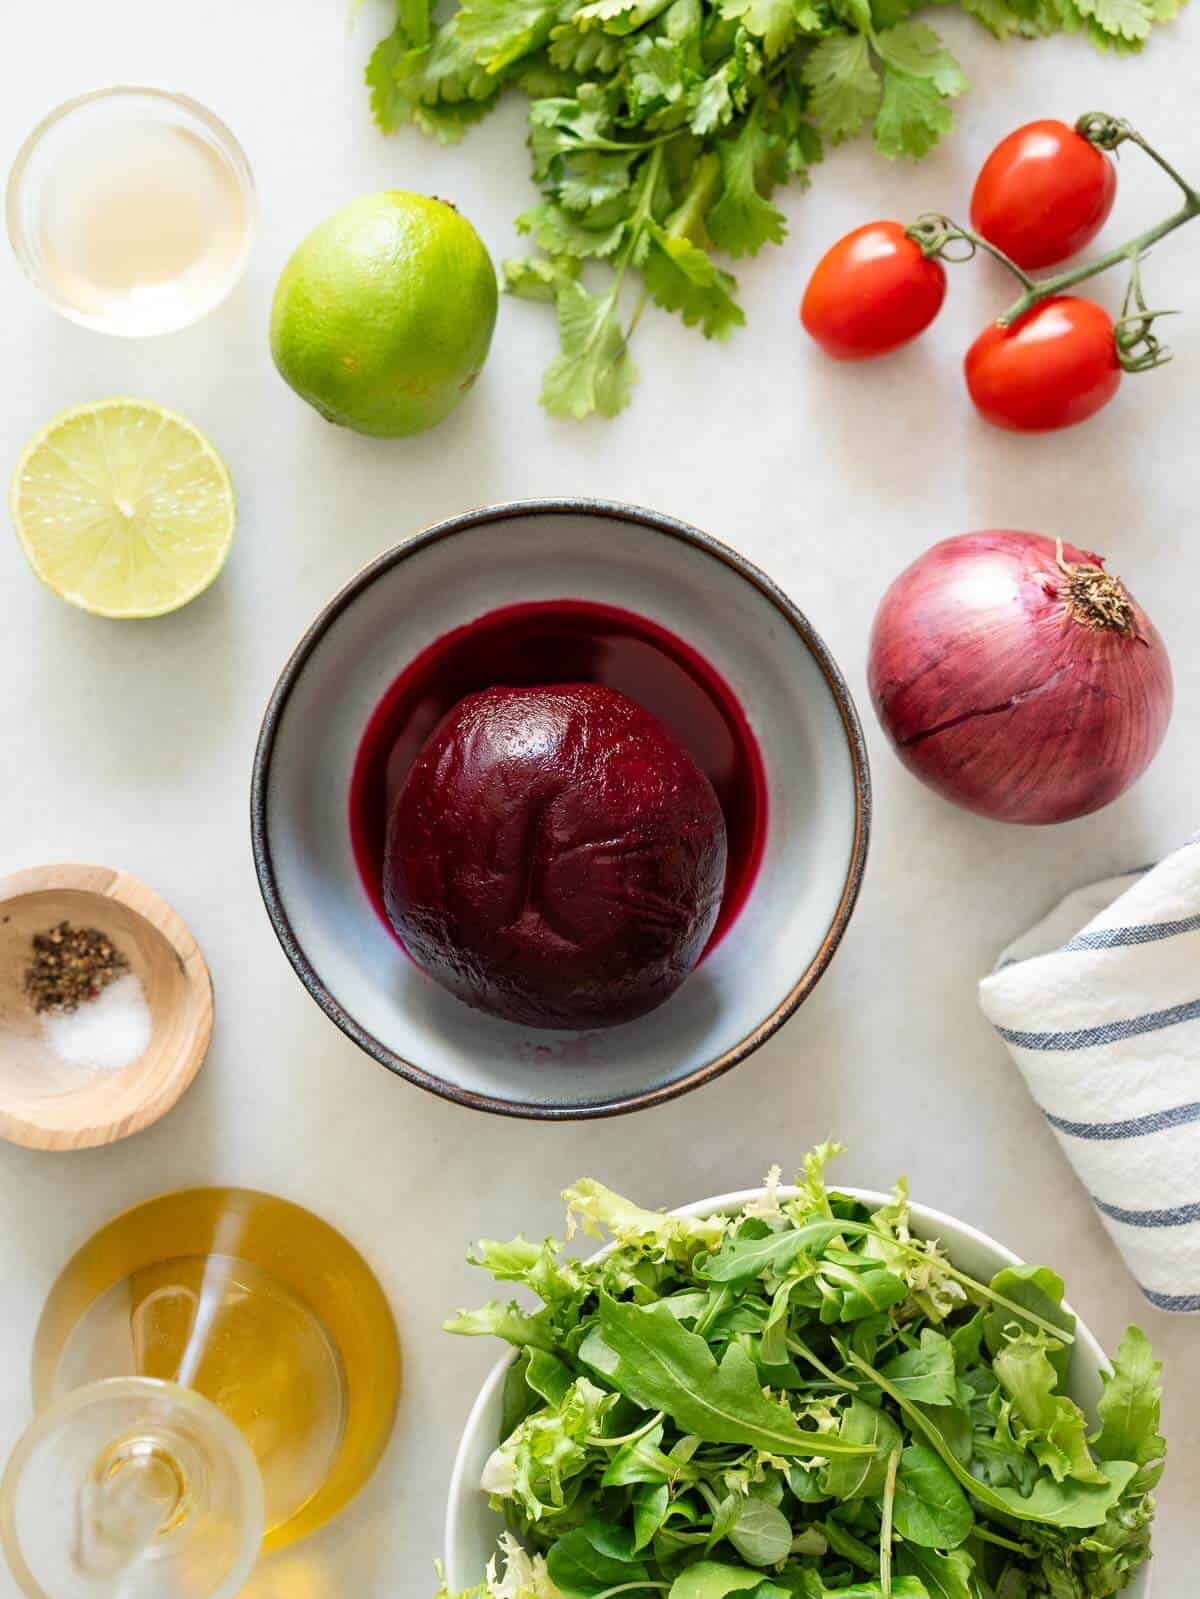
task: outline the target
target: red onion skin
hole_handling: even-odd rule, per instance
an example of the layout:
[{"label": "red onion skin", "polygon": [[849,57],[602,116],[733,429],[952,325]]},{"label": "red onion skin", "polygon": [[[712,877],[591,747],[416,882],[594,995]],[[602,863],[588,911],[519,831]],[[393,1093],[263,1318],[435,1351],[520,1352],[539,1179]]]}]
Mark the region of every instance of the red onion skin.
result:
[{"label": "red onion skin", "polygon": [[[1162,743],[1171,712],[1174,685],[1167,653],[1157,630],[1129,594],[1136,635],[1083,623],[1069,610],[1056,541],[1031,532],[987,531],[952,537],[932,547],[893,582],[878,608],[869,645],[868,683],[876,713],[903,764],[936,792],[960,806],[992,818],[1024,825],[1068,821],[1098,810],[1120,796],[1144,770]],[[1102,566],[1101,558],[1064,543],[1064,562]]]}]

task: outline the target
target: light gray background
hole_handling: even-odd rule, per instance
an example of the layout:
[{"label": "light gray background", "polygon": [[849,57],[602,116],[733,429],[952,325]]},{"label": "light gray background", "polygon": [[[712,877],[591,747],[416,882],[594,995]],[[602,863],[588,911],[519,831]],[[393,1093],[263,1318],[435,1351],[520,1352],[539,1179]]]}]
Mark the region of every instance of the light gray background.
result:
[{"label": "light gray background", "polygon": [[[1149,271],[1150,295],[1189,313],[1170,326],[1177,364],[1128,386],[1104,416],[1072,434],[1010,438],[975,421],[961,388],[959,354],[1006,294],[990,267],[958,272],[941,322],[920,346],[878,368],[842,369],[819,359],[795,323],[806,271],[833,237],[873,216],[965,208],[975,168],[995,139],[1030,117],[1105,108],[1133,117],[1190,172],[1200,175],[1198,16],[1161,35],[1141,59],[1111,60],[1076,40],[1001,47],[957,16],[934,15],[973,79],[955,137],[925,164],[892,168],[861,145],[833,153],[808,196],[787,195],[791,239],[739,271],[750,325],[723,349],[655,312],[636,336],[643,382],[634,407],[616,422],[577,426],[545,419],[535,401],[553,330],[542,308],[505,302],[488,371],[461,411],[433,435],[389,444],[333,431],[285,390],[266,355],[266,319],[275,274],[306,229],[353,194],[392,185],[441,193],[466,211],[498,258],[514,249],[512,219],[531,199],[517,102],[447,152],[405,133],[387,142],[372,125],[359,76],[385,9],[372,1],[351,39],[340,0],[113,0],[0,7],[0,162],[57,100],[114,80],[186,89],[227,118],[244,142],[261,186],[263,223],[248,277],[221,311],[188,332],[144,343],[110,340],[57,319],[0,251],[0,470],[59,408],[120,392],[148,395],[193,417],[225,453],[241,498],[239,541],[218,585],[179,616],[148,624],[110,624],[72,611],[33,581],[13,540],[0,537],[5,748],[0,869],[73,858],[128,868],[155,885],[185,916],[206,951],[217,987],[217,1036],[206,1068],[185,1102],[154,1130],[118,1148],[55,1158],[0,1145],[0,1449],[6,1453],[28,1414],[26,1363],[40,1303],[67,1254],[116,1209],[172,1185],[216,1180],[265,1187],[315,1207],[363,1246],[393,1299],[406,1349],[405,1395],[392,1448],[375,1481],[338,1524],[259,1570],[250,1593],[292,1599],[429,1594],[450,1462],[470,1399],[494,1352],[438,1333],[442,1314],[487,1292],[461,1260],[470,1236],[554,1229],[562,1185],[587,1172],[659,1205],[744,1186],[830,1132],[851,1144],[843,1179],[881,1187],[905,1170],[917,1194],[1065,1272],[1076,1304],[1106,1342],[1137,1318],[1165,1357],[1173,1460],[1163,1491],[1157,1592],[1178,1599],[1191,1587],[1200,1468],[1200,1324],[1146,1308],[975,1000],[975,984],[1000,948],[1072,886],[1156,856],[1195,829],[1200,769],[1196,407],[1200,370],[1200,227],[1163,245]],[[552,493],[625,497],[691,519],[748,552],[805,608],[842,663],[866,721],[877,783],[874,839],[862,902],[840,955],[809,1004],[754,1060],[696,1095],[633,1119],[554,1127],[481,1119],[394,1080],[345,1042],[303,993],[276,945],[258,896],[247,840],[247,779],[261,710],[284,657],[317,608],[368,559],[425,524],[476,503]],[[1178,705],[1165,748],[1137,790],[1096,818],[1040,832],[993,825],[948,808],[902,773],[878,733],[864,693],[864,646],[875,601],[892,575],[937,537],[1003,524],[1060,534],[1109,554],[1165,635],[1177,670]],[[1131,154],[1112,239],[1166,211],[1167,187]]]}]

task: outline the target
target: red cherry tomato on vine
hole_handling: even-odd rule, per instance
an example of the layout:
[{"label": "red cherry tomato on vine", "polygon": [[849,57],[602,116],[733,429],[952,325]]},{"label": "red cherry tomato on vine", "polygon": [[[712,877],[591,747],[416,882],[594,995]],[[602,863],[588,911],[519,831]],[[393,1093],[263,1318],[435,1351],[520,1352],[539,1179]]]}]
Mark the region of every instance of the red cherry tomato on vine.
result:
[{"label": "red cherry tomato on vine", "polygon": [[1117,185],[1116,167],[1110,158],[1075,130],[1058,120],[1037,120],[1014,131],[993,150],[979,174],[970,204],[973,228],[1024,269],[1044,268],[1074,255],[1094,238],[1112,211]]},{"label": "red cherry tomato on vine", "polygon": [[1007,328],[993,322],[975,341],[965,359],[965,376],[971,398],[982,415],[996,426],[1016,431],[1047,431],[1075,425],[1096,413],[1115,396],[1122,377],[1111,316],[1097,303],[1073,296],[1053,296],[1038,304]]},{"label": "red cherry tomato on vine", "polygon": [[819,262],[806,289],[800,313],[804,328],[829,355],[840,360],[854,361],[885,354],[919,335],[939,312],[946,292],[945,270],[938,260],[927,258],[898,221],[876,221],[858,228],[839,240]]}]

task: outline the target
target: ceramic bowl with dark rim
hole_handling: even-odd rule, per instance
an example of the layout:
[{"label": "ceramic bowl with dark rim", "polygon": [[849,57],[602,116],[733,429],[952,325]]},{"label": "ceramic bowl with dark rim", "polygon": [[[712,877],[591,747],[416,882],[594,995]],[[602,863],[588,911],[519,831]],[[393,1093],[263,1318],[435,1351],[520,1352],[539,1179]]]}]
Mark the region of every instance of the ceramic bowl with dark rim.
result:
[{"label": "ceramic bowl with dark rim", "polygon": [[[537,1118],[578,1118],[622,1113],[665,1101],[724,1073],[764,1043],[811,993],[846,931],[864,870],[870,815],[869,773],[859,718],[841,673],[811,623],[771,581],[743,557],[704,533],[657,513],[596,501],[533,501],[472,511],[421,533],[370,563],[315,619],[285,666],[266,710],[254,764],[251,815],[254,858],[265,903],[280,943],[308,992],[342,1031],[385,1067],[431,1091],[476,1109]],[[386,922],[351,812],[351,782],[361,787],[364,739],[413,663],[436,658],[482,619],[554,606],[625,616],[676,646],[730,697],[755,753],[759,794],[754,859],[744,862],[738,907],[696,970],[668,1002],[631,1023],[585,1032],[552,1031],[515,1024],[470,1008],[438,986],[406,957]],[[676,695],[629,658],[623,687],[671,726]],[[381,777],[376,807],[384,814]]]}]

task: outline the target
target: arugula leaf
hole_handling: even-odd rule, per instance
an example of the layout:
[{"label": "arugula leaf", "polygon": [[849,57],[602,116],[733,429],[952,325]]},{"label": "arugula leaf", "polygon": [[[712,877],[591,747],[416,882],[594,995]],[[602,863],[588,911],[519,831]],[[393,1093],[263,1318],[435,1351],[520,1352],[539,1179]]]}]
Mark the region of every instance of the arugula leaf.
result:
[{"label": "arugula leaf", "polygon": [[550,1578],[568,1599],[588,1599],[615,1586],[646,1578],[648,1568],[641,1562],[617,1558],[599,1549],[586,1527],[566,1533],[554,1543],[547,1556],[547,1568]]},{"label": "arugula leaf", "polygon": [[836,144],[856,134],[879,110],[883,89],[881,80],[872,63],[868,40],[863,34],[839,34],[823,39],[807,57],[802,70],[803,81],[810,91],[810,112],[821,130]]},{"label": "arugula leaf", "polygon": [[1133,1487],[1142,1493],[1153,1487],[1161,1477],[1167,1444],[1159,1432],[1161,1396],[1161,1363],[1154,1358],[1148,1339],[1138,1328],[1130,1326],[1123,1337],[1110,1372],[1104,1373],[1104,1391],[1097,1407],[1102,1426],[1091,1447],[1100,1460],[1131,1460],[1140,1467]]},{"label": "arugula leaf", "polygon": [[[901,1571],[920,1580],[924,1586],[929,1599],[978,1599],[980,1591],[974,1580],[975,1561],[962,1547],[943,1552],[908,1543],[897,1552],[897,1565]],[[1019,1595],[1011,1594],[1008,1599],[1019,1599]]]},{"label": "arugula leaf", "polygon": [[769,1591],[765,1588],[762,1572],[709,1561],[703,1561],[691,1566],[677,1577],[671,1586],[668,1599],[722,1599],[734,1592],[751,1592],[755,1599],[767,1599]]},{"label": "arugula leaf", "polygon": [[615,292],[603,297],[591,294],[578,281],[564,284],[557,296],[558,321],[562,350],[545,372],[541,402],[552,416],[581,418],[593,412],[612,417],[627,404],[637,373],[628,353],[626,336],[618,317]]},{"label": "arugula leaf", "polygon": [[[1003,1269],[993,1277],[990,1287],[993,1292],[1036,1315],[1051,1326],[1060,1328],[1068,1335],[1074,1334],[1075,1318],[1063,1307],[1064,1287],[1062,1278],[1048,1268],[1023,1264]],[[987,1313],[984,1326],[985,1342],[993,1356],[1001,1350],[1008,1340],[1009,1330],[1015,1326],[1019,1332],[1025,1329],[1004,1306],[997,1306]],[[1065,1346],[1047,1352],[1061,1384],[1065,1385],[1070,1357],[1070,1349]]]},{"label": "arugula leaf", "polygon": [[727,1234],[719,1252],[698,1268],[698,1274],[709,1281],[734,1283],[765,1273],[781,1276],[801,1253],[822,1251],[843,1232],[840,1222],[821,1219],[797,1228],[790,1228],[757,1236],[736,1236]]},{"label": "arugula leaf", "polygon": [[1073,1528],[1089,1528],[1101,1525],[1132,1479],[1137,1467],[1132,1462],[1110,1461],[1104,1482],[1098,1484],[1082,1483],[1070,1478],[1060,1484],[1050,1475],[1039,1476],[1028,1494],[986,1484],[961,1465],[939,1429],[936,1411],[928,1414],[891,1386],[887,1379],[850,1351],[845,1351],[850,1364],[872,1378],[891,1397],[973,1497],[1000,1513],[1033,1522]]},{"label": "arugula leaf", "polygon": [[897,1474],[894,1520],[895,1528],[908,1543],[931,1549],[950,1550],[964,1543],[974,1529],[974,1516],[966,1495],[953,1474],[934,1450],[922,1444],[911,1444],[903,1450]]},{"label": "arugula leaf", "polygon": [[881,1368],[896,1389],[915,1402],[938,1406],[955,1403],[957,1396],[957,1379],[953,1347],[947,1338],[928,1326],[921,1331],[918,1347],[906,1350]]},{"label": "arugula leaf", "polygon": [[901,1446],[903,1439],[900,1429],[892,1418],[880,1409],[855,1396],[842,1414],[838,1435],[844,1443],[869,1446],[869,1451],[856,1459],[832,1461],[823,1468],[820,1477],[820,1485],[823,1495],[845,1501],[877,1496],[883,1488],[889,1456]]},{"label": "arugula leaf", "polygon": [[671,1489],[666,1481],[660,1483],[639,1485],[632,1496],[634,1537],[632,1547],[635,1552],[643,1550],[651,1541],[665,1521],[671,1500]]},{"label": "arugula leaf", "polygon": [[618,1301],[601,1294],[599,1320],[580,1345],[579,1358],[645,1410],[665,1412],[685,1431],[710,1442],[746,1444],[774,1455],[831,1458],[869,1453],[864,1447],[801,1428],[787,1408],[766,1396],[759,1384],[753,1363],[739,1344],[729,1344],[719,1366],[704,1338],[685,1329],[660,1302],[643,1307]]}]

